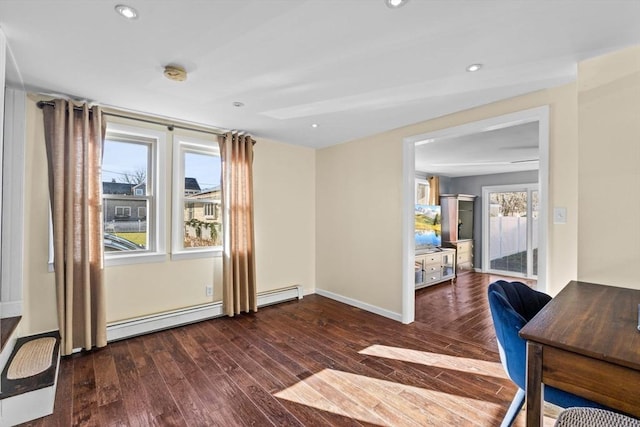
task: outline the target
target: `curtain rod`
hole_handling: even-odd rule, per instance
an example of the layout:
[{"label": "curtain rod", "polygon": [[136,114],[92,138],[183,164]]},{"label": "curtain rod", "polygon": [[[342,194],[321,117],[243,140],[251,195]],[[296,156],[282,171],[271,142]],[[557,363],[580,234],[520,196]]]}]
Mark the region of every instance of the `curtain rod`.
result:
[{"label": "curtain rod", "polygon": [[[175,129],[180,129],[215,135],[225,135],[226,133],[221,131],[217,131],[198,128],[172,123],[165,121],[154,120],[130,116],[129,115],[106,111],[103,110],[103,115],[138,121],[167,127],[168,131],[173,131]],[[41,109],[46,105],[55,107],[55,103],[51,101],[38,101],[36,105]],[[82,108],[73,104],[73,110],[82,110]]]}]

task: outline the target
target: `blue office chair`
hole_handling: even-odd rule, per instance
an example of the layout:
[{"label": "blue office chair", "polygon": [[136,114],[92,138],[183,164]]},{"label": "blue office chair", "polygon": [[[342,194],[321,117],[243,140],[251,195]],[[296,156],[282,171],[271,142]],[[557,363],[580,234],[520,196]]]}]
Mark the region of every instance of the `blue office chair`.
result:
[{"label": "blue office chair", "polygon": [[[522,283],[499,280],[489,285],[488,292],[488,299],[496,334],[501,361],[510,379],[519,387],[500,427],[510,427],[522,407],[525,399],[526,379],[526,341],[519,336],[520,329],[540,311],[551,299],[549,295],[534,290]],[[606,408],[601,405],[580,397],[549,386],[544,386],[544,397],[546,401],[564,408],[577,406],[586,407]]]}]

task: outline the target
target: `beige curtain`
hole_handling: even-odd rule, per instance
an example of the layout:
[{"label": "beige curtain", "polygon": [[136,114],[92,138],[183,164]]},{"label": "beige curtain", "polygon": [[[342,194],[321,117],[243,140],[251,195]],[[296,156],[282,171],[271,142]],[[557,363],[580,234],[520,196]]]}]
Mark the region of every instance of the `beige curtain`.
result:
[{"label": "beige curtain", "polygon": [[439,178],[438,176],[432,176],[428,178],[429,186],[429,196],[428,205],[440,205]]},{"label": "beige curtain", "polygon": [[101,160],[105,128],[100,109],[96,107],[89,108],[86,104],[77,107],[65,100],[57,100],[43,105],[46,150],[48,159],[49,187],[53,226],[54,258],[58,320],[62,342],[61,347],[63,356],[71,354],[74,348],[88,349],[106,346],[106,325],[105,292],[103,277],[103,247],[101,185]]},{"label": "beige curtain", "polygon": [[223,310],[229,317],[244,312],[257,311],[257,291],[256,287],[253,203],[253,175],[252,171],[254,139],[247,135],[240,135],[236,133],[228,133],[219,138],[222,166],[223,233]]}]

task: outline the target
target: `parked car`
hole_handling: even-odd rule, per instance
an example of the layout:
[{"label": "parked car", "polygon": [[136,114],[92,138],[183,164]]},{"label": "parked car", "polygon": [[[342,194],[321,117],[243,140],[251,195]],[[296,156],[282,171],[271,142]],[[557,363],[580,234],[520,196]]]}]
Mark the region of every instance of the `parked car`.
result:
[{"label": "parked car", "polygon": [[145,249],[144,246],[137,244],[134,242],[111,233],[104,233],[104,252],[124,251],[139,250]]}]

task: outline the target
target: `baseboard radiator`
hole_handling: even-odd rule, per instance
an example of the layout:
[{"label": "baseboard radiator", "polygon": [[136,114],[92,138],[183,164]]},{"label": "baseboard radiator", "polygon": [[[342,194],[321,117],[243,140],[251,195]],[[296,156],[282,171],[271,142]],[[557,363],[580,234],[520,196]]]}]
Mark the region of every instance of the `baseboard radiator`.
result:
[{"label": "baseboard radiator", "polygon": [[[222,303],[217,301],[216,303],[205,304],[158,314],[131,319],[119,322],[110,323],[107,327],[107,341],[114,341],[148,333],[161,330],[223,316]],[[303,298],[303,291],[302,286],[298,285],[290,287],[258,293],[258,308],[291,300]]]}]

